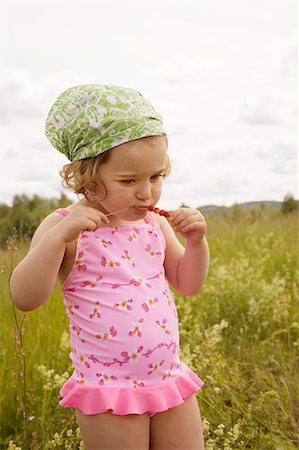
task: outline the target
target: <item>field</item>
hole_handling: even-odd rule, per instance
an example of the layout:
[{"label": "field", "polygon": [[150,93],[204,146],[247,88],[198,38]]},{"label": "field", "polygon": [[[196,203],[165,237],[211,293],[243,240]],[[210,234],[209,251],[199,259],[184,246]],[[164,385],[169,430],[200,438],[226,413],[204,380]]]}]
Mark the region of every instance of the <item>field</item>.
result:
[{"label": "field", "polygon": [[[298,216],[294,213],[284,215],[279,211],[261,208],[250,211],[236,211],[232,214],[223,213],[206,215],[211,259],[209,275],[203,288],[197,295],[189,297],[174,293],[180,320],[181,359],[205,381],[205,386],[197,395],[204,426],[206,450],[231,450],[242,449],[265,450],[295,450],[299,447],[298,430],[299,407],[298,386],[299,305],[298,232]],[[0,380],[1,420],[0,437],[0,449],[84,449],[72,411],[58,406],[60,388],[71,373],[68,340],[68,323],[58,286],[48,301],[37,310],[24,314],[14,308],[10,299],[7,282],[12,267],[26,252],[27,244],[10,242],[9,249],[1,251],[0,309],[1,319]]]}]

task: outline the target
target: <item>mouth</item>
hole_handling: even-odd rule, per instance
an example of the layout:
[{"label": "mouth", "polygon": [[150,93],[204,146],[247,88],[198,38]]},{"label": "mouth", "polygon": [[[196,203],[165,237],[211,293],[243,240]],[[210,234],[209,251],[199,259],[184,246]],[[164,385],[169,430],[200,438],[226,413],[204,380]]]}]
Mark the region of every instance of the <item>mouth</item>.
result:
[{"label": "mouth", "polygon": [[147,206],[134,206],[134,209],[138,211],[143,212],[147,211],[149,207]]}]

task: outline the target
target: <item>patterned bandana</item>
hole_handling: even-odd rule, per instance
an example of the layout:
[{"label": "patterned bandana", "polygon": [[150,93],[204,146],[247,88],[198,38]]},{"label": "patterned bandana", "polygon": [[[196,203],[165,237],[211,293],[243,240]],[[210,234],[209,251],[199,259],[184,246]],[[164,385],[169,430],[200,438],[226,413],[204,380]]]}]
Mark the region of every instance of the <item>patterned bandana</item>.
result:
[{"label": "patterned bandana", "polygon": [[87,84],[73,87],[65,91],[60,95],[51,108],[46,121],[45,130],[46,136],[55,148],[67,156],[70,161],[74,161],[96,156],[123,143],[150,136],[159,136],[164,134],[162,117],[156,112],[151,104],[137,91],[132,89],[110,85]]}]

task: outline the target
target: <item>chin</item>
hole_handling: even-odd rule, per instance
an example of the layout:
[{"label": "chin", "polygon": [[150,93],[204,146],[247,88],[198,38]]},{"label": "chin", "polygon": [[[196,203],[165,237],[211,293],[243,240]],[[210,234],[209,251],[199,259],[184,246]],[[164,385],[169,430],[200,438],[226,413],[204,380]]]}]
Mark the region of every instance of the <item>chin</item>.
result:
[{"label": "chin", "polygon": [[147,213],[147,211],[137,211],[133,209],[128,213],[120,214],[118,216],[120,220],[131,222],[135,221],[139,219],[139,220],[145,217]]},{"label": "chin", "polygon": [[147,215],[148,211],[134,211],[132,215],[128,220],[132,220],[131,221],[138,219],[138,218],[141,219],[145,217]]}]

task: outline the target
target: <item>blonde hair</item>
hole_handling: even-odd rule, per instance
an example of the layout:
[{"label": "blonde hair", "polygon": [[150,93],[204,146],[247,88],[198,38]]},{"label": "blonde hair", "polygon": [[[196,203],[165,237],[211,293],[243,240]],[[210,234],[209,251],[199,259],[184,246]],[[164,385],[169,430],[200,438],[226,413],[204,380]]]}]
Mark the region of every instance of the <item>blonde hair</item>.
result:
[{"label": "blonde hair", "polygon": [[[99,182],[102,184],[106,191],[106,189],[103,182],[99,179],[99,168],[109,160],[111,155],[111,151],[107,151],[97,156],[72,162],[63,166],[59,173],[62,178],[62,184],[66,189],[71,190],[75,193],[86,195],[87,191],[90,195],[95,195]],[[165,178],[170,174],[171,170],[170,159],[166,153],[166,167],[163,176]],[[140,139],[150,139],[165,138],[167,146],[168,144],[167,135],[161,136],[153,136],[142,138]]]}]

